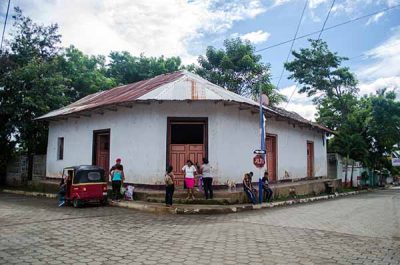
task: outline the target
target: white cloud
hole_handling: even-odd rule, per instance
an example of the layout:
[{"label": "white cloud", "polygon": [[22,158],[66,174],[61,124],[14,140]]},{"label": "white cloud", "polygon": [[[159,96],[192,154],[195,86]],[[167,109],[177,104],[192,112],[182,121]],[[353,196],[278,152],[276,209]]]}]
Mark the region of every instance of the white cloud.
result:
[{"label": "white cloud", "polygon": [[393,76],[391,77],[379,78],[371,82],[367,83],[361,83],[359,86],[360,90],[360,94],[361,96],[367,94],[367,95],[371,94],[375,94],[375,92],[379,89],[387,88],[389,90],[395,90],[397,93],[399,97],[400,95],[400,76]]},{"label": "white cloud", "polygon": [[393,29],[393,35],[388,39],[378,46],[364,53],[372,62],[363,65],[357,72],[358,77],[364,82],[369,81],[380,78],[395,76],[400,76],[400,63],[399,65],[400,57],[400,27],[398,27]]},{"label": "white cloud", "polygon": [[309,8],[312,9],[318,8],[319,6],[329,1],[330,0],[309,0],[308,5]]},{"label": "white cloud", "polygon": [[[149,56],[182,56],[184,63],[193,62],[196,56],[190,52],[190,43],[207,34],[222,34],[232,27],[235,22],[253,18],[266,11],[260,0],[242,1],[236,0],[225,3],[218,0],[169,0],[149,1],[143,0],[131,1],[127,0],[103,1],[90,0],[82,1],[75,0],[65,1],[41,1],[31,2],[18,0],[13,3],[20,6],[24,12],[35,20],[44,23],[57,22],[60,26],[60,31],[63,36],[62,41],[65,46],[72,44],[87,53],[94,54],[107,54],[112,50],[126,50],[136,55],[143,53]],[[200,50],[207,45],[203,43],[204,47],[196,46]]]},{"label": "white cloud", "polygon": [[[280,89],[280,93],[284,95],[289,99],[291,97],[289,104],[285,103],[281,103],[279,107],[283,108],[289,111],[293,111],[299,114],[303,117],[309,120],[315,120],[316,107],[313,104],[310,98],[309,99],[305,93],[301,94],[297,92],[298,88],[294,85],[288,87]],[[294,93],[292,92],[295,91]]]},{"label": "white cloud", "polygon": [[267,41],[270,36],[270,33],[262,31],[263,30],[258,30],[258,31],[246,33],[247,34],[240,35],[236,33],[231,35],[233,37],[239,37],[244,40],[247,40],[254,44],[261,43]]},{"label": "white cloud", "polygon": [[293,0],[274,0],[272,6],[273,7],[275,7],[283,5],[290,2],[293,2]]},{"label": "white cloud", "polygon": [[284,105],[284,107],[286,110],[295,112],[299,114],[304,118],[308,120],[315,121],[316,108],[314,105],[310,104],[304,104],[292,103],[292,102],[287,105],[288,106]]},{"label": "white cloud", "polygon": [[[335,15],[339,15],[344,13],[353,18],[357,16],[364,15],[366,11],[368,13],[372,11],[370,9],[372,5],[375,11],[377,11],[384,7],[391,7],[395,5],[400,4],[400,0],[345,0],[341,1],[336,1],[332,9],[332,13]],[[386,13],[382,12],[371,17],[366,24],[368,25],[374,22],[378,22],[378,20]]]},{"label": "white cloud", "polygon": [[383,18],[384,12],[379,12],[381,13],[378,13],[375,15],[369,18],[367,22],[366,21],[366,25],[371,25],[369,24],[375,23],[379,21],[382,16]]}]

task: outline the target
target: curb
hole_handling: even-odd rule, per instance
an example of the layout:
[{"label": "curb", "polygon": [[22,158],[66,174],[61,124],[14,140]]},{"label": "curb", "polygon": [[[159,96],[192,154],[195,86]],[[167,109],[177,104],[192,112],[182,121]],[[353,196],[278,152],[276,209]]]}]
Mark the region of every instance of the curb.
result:
[{"label": "curb", "polygon": [[155,213],[184,214],[221,214],[236,213],[246,211],[257,210],[269,208],[288,206],[299,204],[309,203],[317,201],[325,200],[348,196],[356,195],[362,193],[368,192],[368,190],[363,191],[355,191],[343,193],[337,193],[330,195],[326,195],[313,197],[309,198],[297,199],[268,203],[257,204],[255,205],[247,204],[213,207],[209,207],[202,205],[196,208],[196,205],[186,205],[176,204],[172,207],[165,207],[164,205],[160,205],[160,203],[147,203],[123,201],[121,202],[110,202],[110,206],[116,207],[120,207]]},{"label": "curb", "polygon": [[57,194],[51,193],[36,192],[26,191],[18,190],[2,189],[1,191],[7,193],[22,195],[29,196],[45,197],[48,198],[57,198]]},{"label": "curb", "polygon": [[[109,205],[113,207],[119,207],[154,213],[175,214],[221,214],[236,213],[244,211],[258,210],[262,209],[280,207],[289,206],[299,204],[309,203],[317,201],[332,199],[360,194],[372,191],[370,190],[364,190],[360,191],[354,191],[343,193],[337,193],[329,195],[318,196],[314,197],[273,202],[269,203],[263,203],[254,205],[246,204],[225,206],[219,205],[211,205],[215,207],[207,207],[207,205],[195,206],[197,205],[186,205],[176,204],[172,207],[166,207],[162,204],[158,203],[149,203],[134,201],[109,202]],[[29,196],[34,196],[50,198],[57,198],[57,194],[49,193],[33,192],[17,190],[3,189],[2,192],[15,194]]]}]

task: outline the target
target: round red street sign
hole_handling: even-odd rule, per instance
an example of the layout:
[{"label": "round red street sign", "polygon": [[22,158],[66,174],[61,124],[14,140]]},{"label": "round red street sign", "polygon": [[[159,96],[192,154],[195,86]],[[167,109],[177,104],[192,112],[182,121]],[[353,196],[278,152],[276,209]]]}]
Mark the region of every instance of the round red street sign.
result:
[{"label": "round red street sign", "polygon": [[253,163],[257,168],[261,168],[265,165],[265,161],[262,155],[257,155],[256,156],[255,155],[253,159]]}]

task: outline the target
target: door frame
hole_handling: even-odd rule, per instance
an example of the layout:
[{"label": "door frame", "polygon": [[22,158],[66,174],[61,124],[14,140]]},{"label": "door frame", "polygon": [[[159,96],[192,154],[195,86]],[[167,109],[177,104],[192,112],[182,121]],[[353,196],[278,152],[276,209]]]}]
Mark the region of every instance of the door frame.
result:
[{"label": "door frame", "polygon": [[[315,150],[314,146],[314,142],[312,141],[307,140],[306,151],[307,151],[306,156],[307,154],[307,168],[306,177],[314,177],[315,173],[315,154],[314,150]],[[308,149],[308,145],[311,144],[312,148],[312,154],[311,159],[312,163],[311,172],[311,176],[308,175],[309,171],[309,164],[308,157],[309,159]]]},{"label": "door frame", "polygon": [[276,134],[266,133],[265,140],[265,145],[266,155],[265,159],[266,161],[265,166],[266,164],[266,168],[268,171],[268,162],[267,141],[267,137],[271,137],[275,138],[275,178],[277,178],[273,181],[278,182],[278,147],[277,149],[278,143],[278,135]]},{"label": "door frame", "polygon": [[166,138],[167,136],[166,143],[166,163],[165,167],[168,167],[169,165],[170,152],[169,148],[171,143],[171,124],[177,123],[184,124],[204,124],[203,141],[205,155],[208,159],[208,117],[167,117],[167,131]]},{"label": "door frame", "polygon": [[93,134],[92,151],[92,165],[94,165],[96,164],[97,146],[97,137],[95,137],[99,134],[108,134],[109,136],[109,157],[108,159],[110,164],[111,146],[111,129],[109,128],[107,129],[93,130]]}]

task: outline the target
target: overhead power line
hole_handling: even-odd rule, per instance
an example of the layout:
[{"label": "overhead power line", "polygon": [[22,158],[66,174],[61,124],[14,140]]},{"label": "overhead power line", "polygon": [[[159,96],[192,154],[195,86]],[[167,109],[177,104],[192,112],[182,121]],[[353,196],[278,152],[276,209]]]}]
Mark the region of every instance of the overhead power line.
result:
[{"label": "overhead power line", "polygon": [[[324,32],[347,24],[373,16],[379,13],[383,13],[398,7],[400,7],[400,4],[390,7],[371,13],[358,17],[349,20],[329,27],[327,27],[322,31]],[[268,46],[255,51],[256,52],[260,52],[266,50],[283,45],[291,42],[294,39],[290,39],[285,41]],[[321,29],[317,31],[311,32],[300,36],[295,39],[296,40],[305,38],[321,32]]]},{"label": "overhead power line", "polygon": [[9,10],[10,4],[10,0],[8,0],[8,4],[6,13],[5,20],[3,28],[2,36],[0,46],[0,52],[2,52],[2,47],[5,33],[6,25],[8,17]]},{"label": "overhead power line", "polygon": [[330,8],[328,12],[324,22],[321,30],[318,37],[318,41],[320,39],[323,31],[324,31],[325,27],[326,24],[328,20],[333,7],[335,3],[335,0],[333,0]]},{"label": "overhead power line", "polygon": [[[325,27],[326,24],[329,18],[331,12],[335,3],[335,0],[333,0],[329,10],[325,19],[322,27],[319,34],[318,39],[319,40],[323,31],[324,31]],[[286,103],[286,107],[287,107],[291,100],[294,94],[297,89],[297,85],[296,83],[295,87],[294,87],[289,99],[288,100],[287,105]]]},{"label": "overhead power line", "polygon": [[[289,50],[288,54],[286,58],[285,63],[287,63],[289,59],[291,53],[296,39],[297,37],[298,32],[303,18],[308,2],[308,0],[306,0],[304,6],[298,23],[297,26],[294,37]],[[281,73],[278,81],[276,85],[277,90],[278,89],[282,78],[285,70],[284,65],[283,65]]]}]

